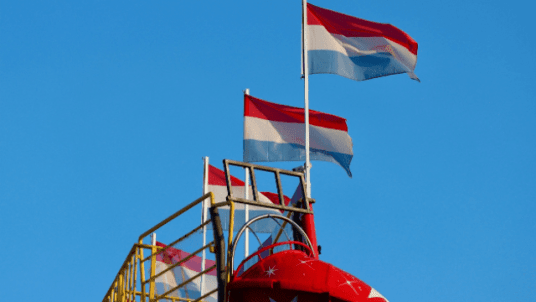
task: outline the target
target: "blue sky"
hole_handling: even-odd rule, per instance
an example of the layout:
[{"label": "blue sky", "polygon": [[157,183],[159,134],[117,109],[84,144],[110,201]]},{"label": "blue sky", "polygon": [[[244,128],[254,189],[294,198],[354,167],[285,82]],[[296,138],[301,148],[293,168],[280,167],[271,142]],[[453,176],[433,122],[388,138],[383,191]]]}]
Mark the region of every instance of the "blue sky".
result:
[{"label": "blue sky", "polygon": [[[0,1],[0,243],[2,301],[57,300],[100,301],[131,246],[141,232],[201,195],[202,157],[207,155],[216,166],[223,158],[242,159],[242,91],[247,87],[255,97],[292,106],[303,106],[303,83],[300,79],[300,1],[147,1]],[[377,22],[391,23],[408,33],[420,44],[416,72],[422,82],[416,83],[403,74],[358,83],[332,74],[310,76],[310,108],[346,118],[354,145],[353,178],[348,178],[343,169],[331,163],[313,162],[312,176],[318,240],[323,247],[321,259],[339,266],[379,290],[389,301],[534,301],[536,297],[536,101],[533,21],[534,3],[527,1],[334,1],[318,0],[312,4]],[[275,167],[292,168],[300,163],[273,163]]]}]

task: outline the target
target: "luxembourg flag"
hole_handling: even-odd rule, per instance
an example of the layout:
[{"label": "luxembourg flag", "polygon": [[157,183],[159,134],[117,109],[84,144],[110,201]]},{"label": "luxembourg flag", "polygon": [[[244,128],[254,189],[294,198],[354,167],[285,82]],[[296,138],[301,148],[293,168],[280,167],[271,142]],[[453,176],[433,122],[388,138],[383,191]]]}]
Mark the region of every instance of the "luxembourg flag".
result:
[{"label": "luxembourg flag", "polygon": [[[214,192],[215,202],[221,202],[225,201],[228,193],[226,185],[225,172],[209,164],[208,191]],[[261,233],[270,233],[279,226],[272,219],[264,219],[249,226],[253,231]],[[267,208],[250,205],[248,207],[249,219],[265,214],[282,215],[281,211],[277,209]],[[245,224],[245,205],[240,203],[235,203],[235,216],[234,225],[238,228]],[[231,175],[231,183],[233,191],[233,196],[244,198],[245,183],[241,180]],[[278,194],[270,192],[259,192],[259,202],[263,203],[280,205]],[[229,206],[219,208],[220,217],[223,229],[228,231],[229,221]],[[254,200],[251,186],[248,186],[248,199]],[[284,195],[285,205],[289,205],[290,198]],[[212,226],[209,223],[209,228]]]},{"label": "luxembourg flag", "polygon": [[[305,140],[304,109],[272,103],[244,94],[244,162],[299,161],[305,161]],[[336,163],[345,169],[351,178],[350,163],[353,156],[352,141],[348,133],[346,119],[325,113],[309,110],[310,120],[310,160],[318,160]]]},{"label": "luxembourg flag", "polygon": [[[198,256],[194,255],[186,261],[168,271],[156,278],[156,288],[158,294],[162,294],[168,291],[187,280],[192,278],[202,271],[202,258]],[[155,270],[157,275],[192,254],[173,247],[168,247],[164,252],[157,255]],[[181,288],[169,294],[168,296],[181,298],[194,300],[201,296],[201,277],[197,277]],[[215,268],[205,274],[204,284],[204,293],[207,293],[217,288],[217,273]],[[217,302],[217,291],[203,300],[209,302]],[[214,260],[205,260],[205,267],[208,268],[216,264]],[[166,245],[159,242],[155,244],[160,247],[166,247]]]},{"label": "luxembourg flag", "polygon": [[416,65],[418,44],[407,34],[401,30],[389,24],[379,23],[368,21],[308,4],[307,5],[307,20],[306,37],[309,74],[320,74],[324,73],[335,74],[351,79],[359,81],[395,74],[406,73],[413,79],[419,81],[414,72]]}]

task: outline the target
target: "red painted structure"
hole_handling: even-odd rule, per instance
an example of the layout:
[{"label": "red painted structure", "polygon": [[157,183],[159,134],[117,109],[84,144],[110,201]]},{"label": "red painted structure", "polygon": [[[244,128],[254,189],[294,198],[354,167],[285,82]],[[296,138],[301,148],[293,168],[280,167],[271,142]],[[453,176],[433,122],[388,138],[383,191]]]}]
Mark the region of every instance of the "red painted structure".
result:
[{"label": "red painted structure", "polygon": [[[312,257],[310,251],[306,252],[299,250],[288,250],[274,254],[262,259],[239,276],[235,276],[227,286],[228,302],[256,301],[261,302],[296,302],[300,301],[321,302],[333,301],[331,302],[353,301],[383,302],[388,301],[367,284],[346,272],[332,265]],[[248,258],[257,257],[262,252],[275,246],[290,243],[279,243],[260,250]]]},{"label": "red painted structure", "polygon": [[[312,206],[309,199],[304,199],[305,189],[303,176],[299,175],[301,183],[289,204],[296,208],[305,209],[310,208],[310,213],[301,213],[295,210],[292,216],[273,215],[264,215],[254,218],[246,223],[239,231],[229,251],[228,266],[231,270],[228,275],[230,279],[220,289],[220,299],[224,296],[226,302],[375,302],[389,302],[382,295],[365,283],[354,276],[330,264],[320,260],[316,236],[316,231]],[[257,251],[245,259],[234,269],[234,256],[237,244],[242,234],[250,225],[262,219],[277,219],[284,220],[284,224],[290,223],[294,231],[290,237],[285,231],[286,241],[278,242],[282,231],[285,226],[280,224],[279,234],[273,239],[275,243],[271,244],[272,236],[262,244]],[[224,160],[227,175],[229,175],[228,168],[228,162],[239,167],[242,163]],[[278,175],[284,170],[276,170],[276,176],[278,187],[278,192],[282,192]],[[233,197],[229,193],[228,200],[232,201]],[[266,172],[271,168],[262,167]],[[258,168],[253,165],[247,164],[252,168]]]},{"label": "red painted structure", "polygon": [[[375,290],[362,281],[348,273],[332,265],[318,259],[318,250],[312,251],[310,247],[299,241],[288,241],[276,243],[260,249],[243,261],[236,270],[226,287],[228,302],[296,302],[300,301],[319,302],[387,302],[385,298]],[[304,214],[300,222],[314,248],[317,246],[313,214]],[[266,257],[267,251],[271,251],[278,246],[289,246],[290,250],[282,251]],[[259,258],[258,262],[244,272],[241,267],[252,258]]]}]

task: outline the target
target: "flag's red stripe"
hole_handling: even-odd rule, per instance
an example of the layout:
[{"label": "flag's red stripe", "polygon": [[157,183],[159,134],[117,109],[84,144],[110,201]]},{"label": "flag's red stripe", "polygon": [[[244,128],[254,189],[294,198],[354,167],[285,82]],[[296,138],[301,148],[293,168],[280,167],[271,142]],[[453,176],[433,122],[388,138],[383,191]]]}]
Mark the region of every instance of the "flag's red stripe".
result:
[{"label": "flag's red stripe", "polygon": [[[248,116],[277,122],[298,123],[304,123],[304,109],[269,102],[253,97],[249,95],[245,95],[244,102],[244,116]],[[312,125],[330,129],[341,130],[347,132],[348,130],[346,123],[346,119],[333,115],[311,110],[309,110],[309,117],[310,125]]]},{"label": "flag's red stripe", "polygon": [[[168,247],[164,252],[157,255],[157,261],[163,262],[167,264],[174,264],[187,257],[191,254],[172,247]],[[180,265],[189,269],[197,272],[201,272],[201,268],[202,258],[198,256],[194,256],[188,260]],[[205,268],[208,268],[216,264],[216,261],[205,259]],[[216,268],[206,274],[215,276],[217,275]],[[160,247],[166,247],[166,245],[156,241],[156,245]]]},{"label": "flag's red stripe", "polygon": [[[225,176],[225,172],[211,165],[209,165],[209,177],[208,184],[211,185],[225,186],[227,185]],[[244,186],[245,184],[243,181],[231,175],[231,185],[234,186]]]},{"label": "flag's red stripe", "polygon": [[[221,170],[209,164],[209,185],[218,186],[226,186],[225,173]],[[278,205],[280,204],[279,199],[279,195],[275,193],[269,192],[259,192],[263,195],[269,199],[273,203]],[[231,181],[233,186],[245,186],[245,183],[241,180],[231,175]],[[288,206],[290,199],[288,196],[284,195],[285,203]]]},{"label": "flag's red stripe", "polygon": [[[270,192],[259,192],[266,197],[273,203],[277,205],[280,205],[279,196],[278,194]],[[287,196],[284,195],[284,205],[287,206],[289,205],[291,199]],[[283,212],[284,214],[284,210],[280,210],[282,214]]]},{"label": "flag's red stripe", "polygon": [[348,37],[384,37],[397,43],[408,49],[412,53],[417,55],[418,44],[407,34],[401,30],[390,24],[380,23],[365,20],[326,9],[318,7],[308,3],[308,10],[307,21],[308,25],[321,25],[326,28],[327,31],[333,34],[339,34]]}]

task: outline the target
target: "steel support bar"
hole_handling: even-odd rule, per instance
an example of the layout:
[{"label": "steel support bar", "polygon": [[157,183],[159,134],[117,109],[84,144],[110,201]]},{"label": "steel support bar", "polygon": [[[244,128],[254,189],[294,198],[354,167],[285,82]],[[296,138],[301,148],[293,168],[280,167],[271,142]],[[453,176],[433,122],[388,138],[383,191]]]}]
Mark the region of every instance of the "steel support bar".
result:
[{"label": "steel support bar", "polygon": [[303,173],[299,172],[291,171],[288,170],[259,165],[242,162],[231,160],[226,159],[223,161],[227,163],[230,165],[236,166],[253,168],[256,170],[260,170],[270,172],[278,172],[282,174],[299,177],[303,177]]},{"label": "steel support bar", "polygon": [[190,300],[188,301],[195,302],[202,301],[202,299],[204,299],[209,296],[216,292],[219,289],[215,289],[198,298],[197,299],[192,301]]},{"label": "steel support bar", "polygon": [[313,211],[312,211],[305,209],[295,207],[291,207],[279,205],[268,203],[263,203],[236,197],[230,198],[232,197],[227,197],[229,201],[245,204],[253,205],[262,207],[271,208],[288,211],[293,212],[298,212],[302,213],[313,214]]},{"label": "steel support bar", "polygon": [[170,216],[155,226],[145,232],[141,235],[139,237],[140,241],[141,240],[158,229],[172,220],[178,216],[182,214],[207,198],[211,197],[211,192],[210,192],[197,199],[185,207]]},{"label": "steel support bar", "polygon": [[[156,255],[155,255],[157,250],[155,234],[153,232],[152,239],[152,244],[153,244],[151,252],[153,256],[151,258],[150,276],[154,276],[156,271]],[[151,280],[155,280],[151,277],[149,285],[149,298],[150,300],[154,298],[156,290],[155,282]]]},{"label": "steel support bar", "polygon": [[229,219],[228,242],[227,253],[227,276],[226,283],[230,282],[231,278],[231,274],[232,268],[230,260],[231,256],[232,241],[233,239],[234,224],[235,204],[231,200],[230,204]]},{"label": "steel support bar", "polygon": [[145,274],[145,267],[144,262],[141,261],[144,257],[143,256],[143,250],[144,248],[142,242],[143,239],[139,239],[139,243],[138,244],[141,248],[138,249],[138,259],[140,259],[140,275],[141,291],[141,301],[145,302],[146,300],[146,288],[144,282],[146,277]]},{"label": "steel support bar", "polygon": [[[173,246],[178,243],[190,236],[201,229],[204,226],[212,222],[210,221],[212,220],[207,220],[207,221],[194,229],[187,234],[185,235],[173,242],[164,247],[159,247],[159,249],[156,253],[156,255],[160,254],[167,250],[169,247]],[[144,262],[151,258],[154,255],[151,255],[142,260]]]},{"label": "steel support bar", "polygon": [[217,301],[221,302],[225,302],[225,290],[227,282],[226,272],[225,251],[225,239],[223,234],[223,230],[221,224],[221,220],[218,209],[215,205],[214,199],[211,201],[210,213],[213,227],[214,245],[214,251],[216,256],[217,274],[217,278],[218,292]]},{"label": "steel support bar", "polygon": [[213,203],[215,204],[211,206],[217,208],[225,206],[230,206],[230,202],[229,201],[225,201],[223,202]]}]

